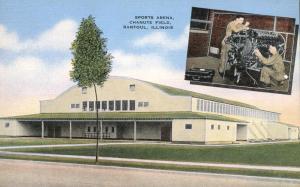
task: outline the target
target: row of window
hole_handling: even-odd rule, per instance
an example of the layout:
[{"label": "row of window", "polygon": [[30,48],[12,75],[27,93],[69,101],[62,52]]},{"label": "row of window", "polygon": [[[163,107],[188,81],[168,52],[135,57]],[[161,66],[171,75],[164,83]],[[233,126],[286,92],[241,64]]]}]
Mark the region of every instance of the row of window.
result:
[{"label": "row of window", "polygon": [[275,121],[279,120],[278,119],[278,114],[271,112],[270,112],[259,110],[243,107],[233,105],[211,101],[200,99],[198,99],[197,106],[197,110],[205,112],[211,112],[223,114],[235,115],[242,116],[260,118]]},{"label": "row of window", "polygon": [[[82,107],[83,111],[92,111],[96,110],[95,106],[96,107],[100,110],[105,111],[107,110],[112,111],[127,111],[128,109],[131,110],[135,110],[135,100],[112,100],[108,101],[96,101],[98,102],[92,101],[83,101],[82,103]],[[149,106],[149,102],[145,102],[141,101],[139,102],[138,103],[138,107],[147,107]],[[75,109],[80,108],[80,104],[71,104],[71,109]]]},{"label": "row of window", "polygon": [[[87,132],[97,132],[97,130],[96,126],[90,127],[92,126],[88,126],[87,128]],[[109,132],[109,128],[107,125],[104,129],[104,132],[107,133]],[[115,128],[113,125],[110,129],[110,132],[113,133],[115,132]]]},{"label": "row of window", "polygon": [[126,110],[134,111],[135,109],[135,100],[110,100],[108,101],[96,101],[98,102],[92,101],[83,101],[82,104],[82,110],[85,111],[94,111],[96,108],[102,111],[123,111],[128,111]]},{"label": "row of window", "polygon": [[[185,129],[192,129],[192,124],[185,124]],[[215,127],[213,123],[211,126],[211,130],[214,130],[214,126]],[[221,129],[221,125],[220,125],[217,126],[219,131]],[[230,126],[227,125],[227,130],[230,130]]]},{"label": "row of window", "polygon": [[148,107],[149,106],[149,102],[138,102],[138,107]]},{"label": "row of window", "polygon": [[[211,130],[214,130],[214,124],[211,125]],[[217,126],[219,131],[221,129],[221,125],[220,125]],[[230,126],[227,125],[227,130],[230,130]]]},{"label": "row of window", "polygon": [[78,108],[80,108],[80,104],[71,104],[71,109]]}]

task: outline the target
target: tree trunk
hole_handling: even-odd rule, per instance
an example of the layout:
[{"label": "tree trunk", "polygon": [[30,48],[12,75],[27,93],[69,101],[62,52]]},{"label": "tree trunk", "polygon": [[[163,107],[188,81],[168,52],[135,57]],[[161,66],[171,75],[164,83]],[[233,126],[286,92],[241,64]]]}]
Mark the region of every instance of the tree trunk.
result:
[{"label": "tree trunk", "polygon": [[96,131],[97,137],[96,135],[97,140],[96,145],[96,156],[95,160],[96,164],[98,162],[99,148],[99,122],[98,109],[97,104],[98,100],[96,86],[97,85],[93,84],[95,93],[96,101],[95,105],[96,107],[96,129],[97,133]]}]

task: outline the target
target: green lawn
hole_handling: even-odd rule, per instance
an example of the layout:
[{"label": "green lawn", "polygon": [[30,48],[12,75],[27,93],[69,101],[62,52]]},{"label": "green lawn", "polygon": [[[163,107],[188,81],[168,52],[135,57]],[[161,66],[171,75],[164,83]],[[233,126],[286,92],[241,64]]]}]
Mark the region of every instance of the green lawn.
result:
[{"label": "green lawn", "polygon": [[[100,156],[147,159],[180,161],[203,162],[230,163],[261,165],[293,166],[300,167],[300,142],[296,143],[273,144],[261,145],[236,146],[220,147],[214,147],[210,146],[206,147],[165,145],[143,145],[139,144],[135,145],[109,145],[101,146]],[[26,149],[13,150],[16,151],[60,154],[75,155],[80,155],[93,156],[95,152],[94,150],[94,146],[84,146],[86,147],[42,148]]]},{"label": "green lawn", "polygon": [[43,138],[45,139],[39,138],[0,138],[0,147],[7,146],[12,146],[31,145],[46,145],[65,144],[80,144],[95,143],[96,141],[97,140],[89,139],[72,139],[72,140],[65,138]]}]

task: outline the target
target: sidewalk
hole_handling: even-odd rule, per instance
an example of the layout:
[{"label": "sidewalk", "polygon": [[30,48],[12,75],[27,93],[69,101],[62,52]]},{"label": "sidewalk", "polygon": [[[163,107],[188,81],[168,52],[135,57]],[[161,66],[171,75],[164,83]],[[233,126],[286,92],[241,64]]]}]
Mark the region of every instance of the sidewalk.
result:
[{"label": "sidewalk", "polygon": [[[157,160],[137,159],[125,158],[103,157],[99,157],[99,160],[109,161],[130,162],[146,163],[161,164],[177,165],[186,166],[193,166],[214,167],[228,168],[243,169],[247,169],[262,170],[279,171],[300,172],[300,167],[278,166],[253,165],[239,164],[233,164],[211,163],[191,162],[171,161]],[[0,155],[13,155],[34,156],[54,157],[61,158],[71,158],[86,159],[93,160],[96,158],[93,156],[88,156],[66,155],[52,154],[32,153],[18,152],[0,151]]]},{"label": "sidewalk", "polygon": [[[226,144],[188,144],[178,143],[164,142],[150,141],[146,141],[118,142],[100,142],[99,144],[100,146],[111,145],[123,145],[142,144],[164,145],[175,146],[182,146],[201,147],[221,147],[240,146],[246,146],[257,145],[274,144],[289,143],[296,142],[300,142],[300,140],[285,140],[287,141],[268,142],[264,142],[246,143]],[[9,146],[0,146],[0,150],[12,149],[33,148],[38,148],[57,147],[67,147],[86,146],[92,146],[96,145],[95,143],[92,143],[88,144],[62,144],[42,145],[29,145]]]}]

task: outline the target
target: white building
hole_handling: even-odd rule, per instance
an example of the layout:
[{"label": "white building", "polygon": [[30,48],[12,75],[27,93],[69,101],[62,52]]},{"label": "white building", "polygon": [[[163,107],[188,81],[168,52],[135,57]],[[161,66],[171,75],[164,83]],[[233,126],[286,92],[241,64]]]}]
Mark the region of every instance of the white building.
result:
[{"label": "white building", "polygon": [[130,78],[120,77],[111,77],[105,83],[103,87],[98,87],[98,102],[95,102],[95,97],[93,88],[82,88],[75,86],[70,88],[54,99],[40,101],[40,114],[36,114],[2,118],[0,120],[0,135],[5,136],[24,136],[96,138],[96,116],[95,111],[97,106],[100,112],[99,115],[103,138],[118,139],[138,139],[171,141],[175,142],[228,143],[239,141],[264,140],[291,139],[298,139],[299,135],[299,127],[289,125],[279,122],[279,113],[259,109],[252,105],[193,92],[171,87]]}]

